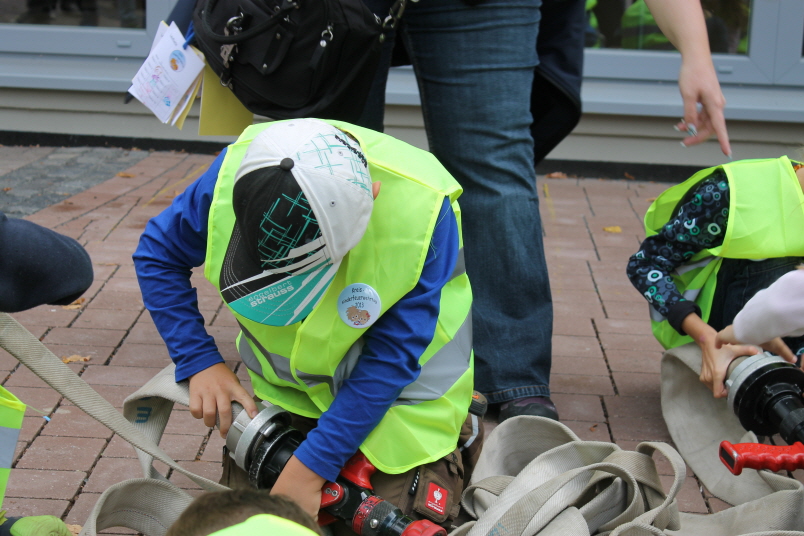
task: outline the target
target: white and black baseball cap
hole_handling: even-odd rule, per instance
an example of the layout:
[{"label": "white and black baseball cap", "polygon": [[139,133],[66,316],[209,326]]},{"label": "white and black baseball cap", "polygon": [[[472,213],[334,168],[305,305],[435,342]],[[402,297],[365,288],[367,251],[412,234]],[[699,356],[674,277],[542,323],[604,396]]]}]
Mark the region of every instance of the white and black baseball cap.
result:
[{"label": "white and black baseball cap", "polygon": [[372,186],[365,157],[358,143],[341,130],[318,119],[298,119],[273,124],[258,135],[251,143],[236,173],[232,199],[236,221],[221,270],[220,286],[224,301],[240,315],[259,323],[278,326],[288,325],[304,319],[324,295],[344,257],[363,237],[371,215],[373,204]]}]

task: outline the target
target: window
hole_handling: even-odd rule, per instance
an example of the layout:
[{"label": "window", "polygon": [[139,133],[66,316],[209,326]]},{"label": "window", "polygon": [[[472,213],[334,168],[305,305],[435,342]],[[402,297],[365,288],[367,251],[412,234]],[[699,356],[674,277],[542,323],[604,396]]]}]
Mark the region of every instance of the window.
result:
[{"label": "window", "polygon": [[[804,33],[804,3],[799,0],[781,0],[774,2],[754,0],[702,0],[706,18],[710,44],[721,84],[804,85],[804,63],[802,59],[802,37]],[[590,0],[587,4],[588,11],[587,46],[585,78],[622,78],[636,80],[676,80],[681,57],[660,33],[643,0]]]}]

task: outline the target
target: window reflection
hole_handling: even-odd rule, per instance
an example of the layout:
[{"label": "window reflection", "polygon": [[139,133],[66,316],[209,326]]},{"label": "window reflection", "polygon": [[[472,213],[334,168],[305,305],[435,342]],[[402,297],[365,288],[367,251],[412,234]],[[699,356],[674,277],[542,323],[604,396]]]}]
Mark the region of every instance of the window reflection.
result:
[{"label": "window reflection", "polygon": [[126,28],[144,28],[145,0],[0,0],[0,22],[5,23],[70,26],[119,27]]},{"label": "window reflection", "polygon": [[[587,19],[586,46],[592,48],[617,48],[635,50],[676,50],[659,30],[644,0],[587,0]],[[750,12],[750,0],[702,0],[711,50],[715,53],[740,54],[748,54],[748,35]]]}]

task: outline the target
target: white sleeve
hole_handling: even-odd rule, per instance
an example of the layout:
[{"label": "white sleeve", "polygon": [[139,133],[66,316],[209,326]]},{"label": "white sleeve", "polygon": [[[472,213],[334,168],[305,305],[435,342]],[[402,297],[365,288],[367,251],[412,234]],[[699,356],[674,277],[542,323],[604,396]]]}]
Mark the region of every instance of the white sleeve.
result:
[{"label": "white sleeve", "polygon": [[758,292],[735,317],[733,328],[736,339],[744,343],[760,345],[776,337],[795,336],[804,335],[804,270],[793,270],[780,278],[769,287]]}]

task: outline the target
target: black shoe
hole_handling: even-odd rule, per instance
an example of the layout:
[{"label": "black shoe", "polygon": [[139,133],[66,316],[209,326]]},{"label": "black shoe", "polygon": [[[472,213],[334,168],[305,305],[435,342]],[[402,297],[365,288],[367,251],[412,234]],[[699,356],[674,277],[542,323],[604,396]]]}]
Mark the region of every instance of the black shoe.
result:
[{"label": "black shoe", "polygon": [[544,417],[557,421],[559,417],[555,406],[549,397],[525,397],[502,403],[499,412],[498,423],[501,423],[509,418],[524,415]]}]

